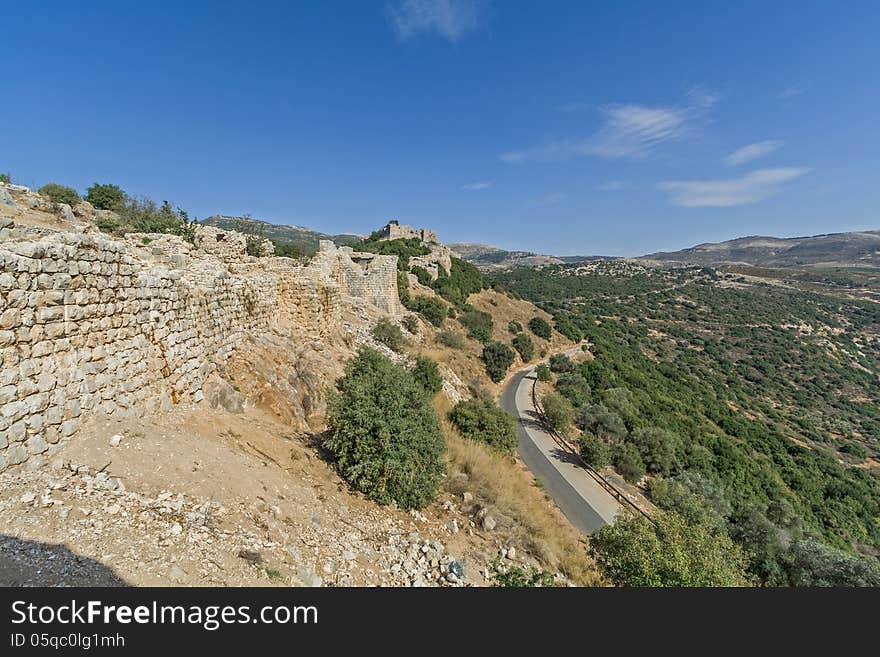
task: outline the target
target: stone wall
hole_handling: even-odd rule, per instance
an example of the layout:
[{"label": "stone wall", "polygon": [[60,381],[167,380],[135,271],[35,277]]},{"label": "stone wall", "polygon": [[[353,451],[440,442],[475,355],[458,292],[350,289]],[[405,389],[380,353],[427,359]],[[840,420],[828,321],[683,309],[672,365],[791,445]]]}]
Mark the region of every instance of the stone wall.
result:
[{"label": "stone wall", "polygon": [[405,239],[412,239],[414,238],[426,243],[438,243],[438,239],[436,233],[427,229],[417,229],[407,225],[400,225],[394,222],[390,222],[380,230],[381,238],[386,240]]},{"label": "stone wall", "polygon": [[142,412],[184,401],[200,402],[202,383],[218,364],[222,364],[249,333],[267,331],[284,321],[318,337],[339,323],[342,305],[348,300],[371,305],[386,313],[399,313],[395,256],[358,255],[327,242],[312,263],[302,266],[287,258],[252,258],[239,254],[241,236],[232,232],[218,242],[236,247],[225,260],[169,235],[132,235],[120,240],[98,235],[5,227],[0,232],[0,470],[54,450],[54,445],[76,432],[82,419],[90,413]]}]

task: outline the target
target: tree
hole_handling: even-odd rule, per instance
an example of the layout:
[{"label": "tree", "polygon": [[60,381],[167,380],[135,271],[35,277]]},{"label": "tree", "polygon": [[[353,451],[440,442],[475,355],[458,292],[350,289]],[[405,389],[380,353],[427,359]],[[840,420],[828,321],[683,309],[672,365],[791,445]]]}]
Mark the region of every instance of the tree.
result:
[{"label": "tree", "polygon": [[859,556],[840,551],[812,538],[806,538],[794,542],[786,558],[789,575],[792,584],[797,586],[880,587],[880,565],[876,558]]},{"label": "tree", "polygon": [[503,343],[495,341],[488,344],[484,347],[482,354],[482,358],[485,364],[487,373],[492,381],[497,383],[503,380],[508,369],[513,364],[515,357],[514,351],[508,346]]},{"label": "tree", "polygon": [[570,427],[573,419],[574,413],[572,406],[565,398],[558,394],[552,392],[543,396],[541,401],[542,405],[544,419],[550,428],[560,433],[565,433]]},{"label": "tree", "polygon": [[8,172],[6,173],[0,173],[0,183],[4,183],[8,184],[11,183],[11,176]]},{"label": "tree", "polygon": [[431,297],[423,295],[412,297],[408,297],[403,303],[406,308],[421,315],[434,326],[441,326],[447,315],[447,307],[445,303],[436,297]]},{"label": "tree", "polygon": [[387,318],[381,318],[375,325],[372,330],[372,335],[374,339],[390,348],[394,351],[399,351],[406,345],[406,340],[401,329]]},{"label": "tree", "polygon": [[528,362],[534,355],[534,345],[530,337],[525,333],[518,333],[513,337],[512,344],[514,348],[520,355],[523,362]]},{"label": "tree", "polygon": [[559,375],[555,384],[556,389],[572,403],[576,407],[582,407],[591,399],[591,390],[589,385],[585,379],[578,373],[566,373]]},{"label": "tree", "polygon": [[441,390],[443,381],[439,371],[438,364],[430,358],[423,356],[418,356],[415,364],[412,370],[412,376],[416,382],[431,398]]},{"label": "tree", "polygon": [[548,322],[539,316],[536,316],[531,319],[528,324],[529,329],[538,337],[549,340],[552,335],[552,330]]},{"label": "tree", "polygon": [[536,376],[539,381],[545,382],[549,382],[552,376],[549,367],[544,363],[539,363],[535,369]]},{"label": "tree", "polygon": [[113,184],[100,184],[96,182],[92,186],[88,188],[85,200],[98,209],[111,210],[119,210],[124,204],[127,197],[126,193],[119,187]]},{"label": "tree", "polygon": [[325,446],[335,458],[342,476],[356,488],[381,504],[396,502],[402,509],[421,508],[433,501],[445,472],[444,454],[446,447],[438,420],[424,391],[409,372],[372,349],[364,347],[348,365],[328,403],[328,422],[330,430]]},{"label": "tree", "polygon": [[549,363],[551,371],[558,373],[571,372],[575,370],[575,365],[567,355],[563,354],[555,354],[550,356]]},{"label": "tree", "polygon": [[628,432],[622,419],[602,404],[593,404],[581,407],[575,420],[575,424],[581,429],[595,434],[609,441],[615,441],[625,438]]},{"label": "tree", "polygon": [[65,204],[72,206],[76,205],[80,200],[79,194],[73,188],[55,183],[47,183],[38,190],[39,194],[47,198],[54,203]]},{"label": "tree", "polygon": [[616,470],[627,481],[634,484],[641,480],[645,473],[645,466],[639,452],[634,446],[623,443],[616,443],[612,451],[612,462]]},{"label": "tree", "polygon": [[505,453],[513,453],[518,445],[515,422],[513,418],[490,399],[473,398],[461,401],[454,407],[450,415],[450,419],[459,431],[467,438],[485,443],[496,450]]},{"label": "tree", "polygon": [[579,437],[578,442],[580,455],[586,462],[595,468],[600,468],[604,467],[610,463],[611,453],[611,449],[608,443],[594,434],[587,432],[582,432]]},{"label": "tree", "polygon": [[749,583],[745,573],[746,557],[740,548],[734,544],[726,534],[717,535],[703,526],[689,524],[680,516],[674,513],[660,511],[651,516],[657,524],[656,528],[641,516],[620,516],[613,524],[605,526],[590,537],[590,552],[603,574],[617,586],[743,586]]},{"label": "tree", "polygon": [[679,439],[669,432],[658,428],[650,427],[637,429],[630,434],[630,440],[638,450],[648,472],[669,476],[672,472],[675,462],[675,446]]},{"label": "tree", "polygon": [[430,286],[433,282],[431,274],[428,270],[423,267],[416,265],[412,265],[409,271],[415,275],[419,283],[424,286]]},{"label": "tree", "polygon": [[508,330],[510,333],[515,335],[523,331],[523,326],[519,321],[513,320],[508,323]]}]

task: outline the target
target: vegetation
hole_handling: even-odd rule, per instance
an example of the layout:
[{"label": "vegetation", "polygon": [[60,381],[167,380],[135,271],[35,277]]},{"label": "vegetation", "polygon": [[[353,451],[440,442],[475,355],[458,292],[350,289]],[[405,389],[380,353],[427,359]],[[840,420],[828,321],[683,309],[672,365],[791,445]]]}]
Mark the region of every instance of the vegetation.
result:
[{"label": "vegetation", "polygon": [[415,266],[415,265],[410,268],[410,272],[414,274],[421,285],[426,286],[431,286],[432,282],[432,277],[428,270],[420,266]]},{"label": "vegetation", "polygon": [[373,233],[370,237],[359,243],[353,244],[353,251],[368,252],[385,255],[398,255],[398,270],[405,273],[408,269],[409,258],[415,256],[422,256],[430,253],[430,249],[420,243],[417,238],[386,240],[379,239],[379,233]]},{"label": "vegetation", "polygon": [[455,257],[451,257],[451,271],[447,273],[440,266],[438,279],[433,283],[434,289],[446,300],[455,305],[462,306],[466,304],[469,296],[483,289],[486,285],[482,274],[475,266]]},{"label": "vegetation", "polygon": [[518,446],[518,441],[515,422],[511,416],[489,399],[475,398],[461,401],[455,406],[450,415],[450,419],[457,429],[467,438],[481,442],[502,453],[512,454]]},{"label": "vegetation", "polygon": [[550,339],[552,335],[551,327],[547,321],[540,317],[536,316],[529,321],[528,325],[531,332],[538,337],[545,339]]},{"label": "vegetation", "polygon": [[118,210],[122,208],[127,198],[126,194],[119,186],[112,184],[100,184],[96,182],[87,189],[85,200],[98,209],[109,210]]},{"label": "vegetation", "polygon": [[160,205],[149,199],[129,199],[113,215],[99,218],[96,223],[99,229],[105,232],[120,235],[131,233],[160,233],[176,235],[192,243],[195,238],[196,220],[190,220],[188,214],[180,208],[174,209],[166,200]]},{"label": "vegetation", "polygon": [[549,360],[549,365],[552,372],[558,373],[574,371],[575,365],[567,355],[563,354],[553,354]]},{"label": "vegetation", "polygon": [[354,487],[381,504],[395,503],[403,509],[421,508],[433,501],[445,472],[444,452],[446,448],[437,417],[423,388],[417,383],[412,374],[372,349],[362,348],[357,356],[348,364],[335,392],[328,401],[328,423],[330,430],[325,446],[335,458],[341,474]]},{"label": "vegetation", "polygon": [[543,415],[544,420],[551,429],[560,433],[564,433],[568,431],[573,421],[574,411],[570,403],[563,397],[556,393],[547,393],[541,400]]},{"label": "vegetation", "polygon": [[747,560],[741,549],[725,535],[720,536],[703,526],[687,524],[682,517],[670,512],[658,512],[654,517],[656,528],[640,516],[622,516],[614,523],[604,527],[590,537],[590,552],[604,575],[617,586],[670,586],[685,587],[708,586],[741,586],[749,583],[745,571]]},{"label": "vegetation", "polygon": [[493,328],[493,321],[492,316],[488,313],[473,309],[460,313],[457,320],[468,330],[468,336],[483,343],[488,343],[492,340]]},{"label": "vegetation", "polygon": [[509,367],[513,364],[515,357],[514,351],[509,347],[503,343],[495,341],[487,344],[483,349],[482,356],[486,369],[488,375],[492,381],[497,383],[503,380]]},{"label": "vegetation", "polygon": [[424,295],[420,295],[412,297],[408,297],[404,304],[407,309],[420,314],[429,322],[435,326],[441,326],[447,315],[447,307],[445,303],[436,297],[431,297]]},{"label": "vegetation", "polygon": [[414,315],[407,315],[402,319],[402,323],[404,327],[409,332],[414,335],[418,334],[419,328],[419,323],[417,319]]},{"label": "vegetation", "polygon": [[512,339],[512,345],[519,354],[523,362],[528,362],[533,358],[535,351],[534,345],[530,337],[525,333],[519,333]]},{"label": "vegetation", "polygon": [[522,324],[519,321],[513,320],[508,323],[508,330],[510,333],[515,335],[522,332],[523,328]]},{"label": "vegetation", "polygon": [[48,183],[39,188],[38,193],[47,198],[54,203],[74,206],[80,202],[80,196],[73,188],[55,183]]},{"label": "vegetation", "polygon": [[431,398],[441,390],[443,381],[439,371],[438,364],[430,358],[423,356],[418,356],[415,364],[412,370],[412,376],[416,382]]},{"label": "vegetation", "polygon": [[652,269],[627,263],[600,262],[587,265],[519,269],[497,274],[496,283],[532,301],[587,340],[595,359],[577,363],[572,372],[560,374],[556,389],[576,407],[575,424],[584,431],[589,450],[596,450],[592,435],[608,444],[614,465],[633,482],[647,468],[649,497],[661,508],[712,527],[718,541],[732,540],[746,556],[749,579],[763,585],[791,585],[828,582],[826,563],[839,561],[846,572],[873,572],[880,549],[880,479],[876,470],[845,465],[858,458],[877,457],[880,438],[880,311],[879,305],[827,290],[770,285],[703,268]]},{"label": "vegetation", "polygon": [[461,350],[465,348],[465,340],[457,334],[449,331],[441,331],[436,334],[436,340],[445,346],[455,350]]},{"label": "vegetation", "polygon": [[582,432],[578,439],[579,451],[582,458],[589,464],[597,469],[605,467],[610,463],[611,457],[611,450],[608,442],[589,432]]},{"label": "vegetation", "polygon": [[530,588],[537,587],[553,587],[557,585],[552,574],[532,567],[525,568],[505,562],[500,559],[495,559],[490,565],[490,577],[498,587]]},{"label": "vegetation", "polygon": [[395,324],[387,318],[382,317],[374,326],[372,330],[372,335],[374,339],[390,348],[394,351],[401,351],[406,344],[406,339],[400,327]]},{"label": "vegetation", "polygon": [[548,366],[546,363],[539,363],[535,369],[536,376],[538,380],[544,382],[548,382],[552,380],[552,375]]},{"label": "vegetation", "polygon": [[11,183],[11,177],[10,173],[6,172],[8,173],[0,173],[0,183],[4,183],[8,184]]}]

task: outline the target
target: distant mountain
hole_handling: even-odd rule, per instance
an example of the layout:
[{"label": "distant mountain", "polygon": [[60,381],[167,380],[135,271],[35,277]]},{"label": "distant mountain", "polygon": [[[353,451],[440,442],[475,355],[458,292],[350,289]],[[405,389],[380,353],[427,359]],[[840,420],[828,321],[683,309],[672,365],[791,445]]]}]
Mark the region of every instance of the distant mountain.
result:
[{"label": "distant mountain", "polygon": [[360,241],[364,236],[353,234],[346,234],[330,235],[301,226],[287,225],[277,225],[268,222],[247,217],[235,217],[219,215],[214,215],[201,221],[201,223],[228,230],[235,230],[243,233],[258,234],[264,237],[283,244],[301,244],[316,248],[319,240],[331,240],[338,245],[347,245]]},{"label": "distant mountain", "polygon": [[784,238],[757,236],[745,237],[718,243],[707,243],[674,252],[659,252],[641,257],[646,260],[687,263],[704,265],[743,264],[766,267],[787,267],[807,265],[851,266],[880,267],[880,230],[860,232],[836,233],[808,237]]},{"label": "distant mountain", "polygon": [[471,243],[456,243],[448,245],[459,257],[483,270],[504,269],[521,266],[537,266],[563,263],[565,259],[523,251],[507,251],[487,244]]}]

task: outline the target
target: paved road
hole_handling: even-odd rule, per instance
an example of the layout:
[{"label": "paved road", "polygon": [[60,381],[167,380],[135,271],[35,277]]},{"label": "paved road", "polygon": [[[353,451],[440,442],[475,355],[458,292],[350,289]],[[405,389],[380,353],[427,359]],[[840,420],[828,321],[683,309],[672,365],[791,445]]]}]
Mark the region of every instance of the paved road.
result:
[{"label": "paved road", "polygon": [[570,522],[581,532],[589,534],[610,523],[621,510],[619,503],[587,473],[585,469],[557,445],[554,439],[538,425],[535,419],[531,393],[534,376],[534,365],[515,374],[502,393],[501,402],[504,409],[519,419],[519,454],[526,465],[542,484],[544,488]]}]

